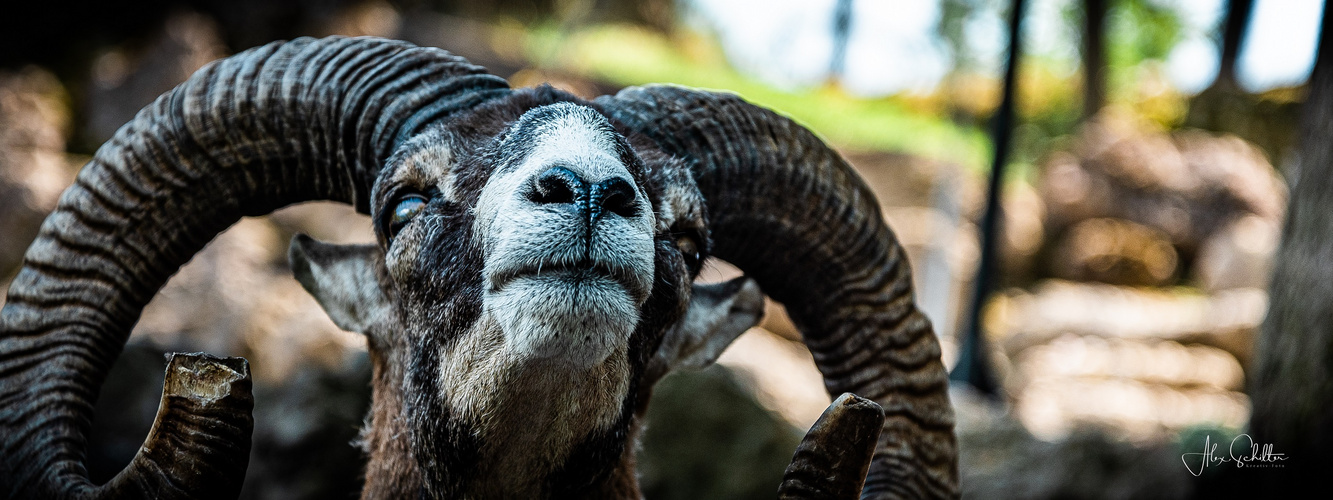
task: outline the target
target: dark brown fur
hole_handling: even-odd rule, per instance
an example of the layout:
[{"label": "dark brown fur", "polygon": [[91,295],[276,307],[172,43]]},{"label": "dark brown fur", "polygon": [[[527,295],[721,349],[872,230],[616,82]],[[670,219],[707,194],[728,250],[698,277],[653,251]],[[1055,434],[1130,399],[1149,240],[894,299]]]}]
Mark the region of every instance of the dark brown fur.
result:
[{"label": "dark brown fur", "polygon": [[[644,372],[664,334],[687,308],[698,261],[687,261],[679,241],[695,240],[702,258],[712,252],[740,267],[792,313],[833,393],[856,392],[885,406],[887,416],[866,484],[870,497],[945,497],[957,495],[957,471],[952,416],[938,343],[912,299],[911,278],[902,249],[883,222],[872,194],[838,155],[796,123],[728,95],[669,87],[639,87],[589,103],[547,87],[511,91],[503,81],[448,53],[385,40],[332,38],[271,44],[213,64],[147,108],[102,148],[64,197],[26,256],[0,317],[0,496],[85,498],[125,495],[89,484],[80,463],[93,398],[142,308],[175,270],[217,233],[238,219],[302,201],[324,198],[349,203],[376,220],[377,247],[333,247],[298,239],[293,248],[297,274],[340,326],[368,333],[374,366],[375,397],[362,442],[370,456],[365,498],[501,496],[504,479],[540,485],[531,496],[636,496],[632,452]],[[557,443],[561,456],[536,478],[501,478],[479,427],[445,401],[456,387],[441,384],[444,353],[481,329],[483,256],[471,232],[480,195],[499,167],[524,155],[523,127],[511,128],[526,112],[562,101],[599,111],[620,135],[609,135],[634,184],[642,187],[658,219],[651,236],[653,280],[623,353],[628,391],[592,389],[621,398],[597,408],[610,424],[567,423],[571,442]],[[200,476],[170,467],[130,472],[128,483],[147,485],[140,496],[194,498],[215,495],[242,477]],[[410,190],[431,200],[393,245],[386,225],[399,195]],[[214,441],[195,450],[199,456],[242,461],[247,449],[234,442]],[[354,274],[323,290],[317,279],[335,267]],[[239,417],[224,416],[195,426],[240,425]],[[414,152],[430,153],[429,164],[413,165]]]},{"label": "dark brown fur", "polygon": [[[448,146],[459,160],[453,190],[459,198],[453,202],[437,200],[427,210],[440,229],[431,240],[423,241],[409,280],[417,286],[399,292],[401,323],[370,330],[372,355],[376,361],[375,398],[365,441],[370,454],[365,498],[413,496],[423,484],[430,497],[453,498],[468,490],[467,479],[480,445],[471,439],[470,429],[450,419],[447,405],[436,397],[433,368],[439,364],[434,345],[452,341],[476,321],[480,310],[479,254],[468,233],[473,221],[469,211],[502,153],[493,150],[510,124],[529,110],[556,102],[581,102],[578,98],[545,85],[534,89],[522,89],[443,124],[437,139],[425,140],[392,158],[376,189],[375,220],[383,220],[382,210],[388,210],[389,181],[397,164],[421,148]],[[589,436],[575,447],[567,462],[545,479],[545,492],[555,498],[586,496],[606,490],[638,495],[633,475],[631,435],[639,391],[633,386],[622,405],[620,422],[603,434]],[[656,286],[631,341],[631,380],[639,380],[664,331],[684,311],[691,277],[699,270],[685,268],[669,232],[657,235]],[[659,153],[643,155],[660,161],[631,170],[656,202],[663,194],[657,180],[669,176],[664,170],[681,168]],[[402,460],[403,445],[394,443],[391,436],[402,436],[405,430],[410,437],[415,465]],[[382,273],[381,287],[392,291],[398,285]],[[382,224],[377,231],[382,245],[388,243]],[[444,305],[437,305],[440,297],[448,298]]]}]

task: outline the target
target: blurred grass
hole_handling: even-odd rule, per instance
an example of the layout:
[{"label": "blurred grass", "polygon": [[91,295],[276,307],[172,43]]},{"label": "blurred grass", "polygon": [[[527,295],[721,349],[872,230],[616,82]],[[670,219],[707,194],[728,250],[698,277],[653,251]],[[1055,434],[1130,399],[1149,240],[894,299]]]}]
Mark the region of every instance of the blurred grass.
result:
[{"label": "blurred grass", "polygon": [[627,86],[651,83],[671,83],[693,87],[733,92],[753,103],[776,110],[813,130],[824,139],[840,147],[852,149],[899,151],[976,168],[986,165],[990,147],[984,131],[974,127],[959,126],[945,118],[916,111],[892,98],[868,99],[851,96],[832,86],[794,92],[775,88],[743,76],[730,66],[715,45],[703,36],[684,34],[669,38],[658,33],[627,25],[608,25],[584,29],[565,36],[556,28],[536,28],[528,34],[528,56],[540,64]]},{"label": "blurred grass", "polygon": [[757,403],[737,375],[722,366],[715,365],[703,370],[672,373],[655,386],[641,442],[644,451],[638,455],[639,479],[645,498],[656,500],[731,499],[742,500],[772,499],[803,433]]},{"label": "blurred grass", "polygon": [[[513,22],[500,24],[492,43],[500,53],[544,67],[621,86],[666,83],[730,92],[796,120],[836,147],[853,150],[899,152],[963,166],[976,173],[988,170],[992,152],[986,119],[999,103],[998,75],[959,73],[951,75],[931,93],[868,98],[847,94],[834,83],[807,89],[781,89],[740,73],[730,64],[713,35],[681,30],[669,35],[628,24],[584,25],[554,22],[526,26]],[[1183,125],[1190,98],[1169,86],[1161,60],[1179,36],[1179,25],[1156,7],[1136,4],[1125,13],[1117,11],[1109,57],[1109,105],[1172,130]],[[1065,149],[1082,118],[1082,74],[1068,61],[1042,54],[1027,54],[1019,73],[1018,117],[1007,180],[1032,183],[1048,152]],[[1122,24],[1132,21],[1152,26],[1154,34],[1125,35]]]}]

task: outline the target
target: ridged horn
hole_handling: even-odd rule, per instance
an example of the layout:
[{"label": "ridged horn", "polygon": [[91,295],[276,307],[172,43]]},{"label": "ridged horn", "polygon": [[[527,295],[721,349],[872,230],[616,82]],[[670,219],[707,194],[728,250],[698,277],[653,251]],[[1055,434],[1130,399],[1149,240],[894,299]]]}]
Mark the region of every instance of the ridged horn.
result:
[{"label": "ridged horn", "polygon": [[[44,223],[9,291],[0,321],[0,495],[15,498],[68,498],[117,497],[121,484],[170,485],[169,490],[152,492],[158,498],[216,497],[219,491],[237,491],[244,472],[196,475],[162,468],[189,467],[190,461],[179,460],[153,467],[133,466],[106,487],[91,485],[82,462],[94,401],[113,361],[117,358],[143,308],[171,274],[217,234],[243,216],[263,214],[288,204],[311,200],[334,200],[350,203],[366,213],[371,185],[394,147],[429,124],[508,91],[507,82],[445,51],[385,40],[332,38],[275,42],[211,64],[146,108],[97,151]],[[250,444],[215,439],[180,448],[229,460],[243,460]],[[188,432],[187,426],[157,428],[159,433]],[[226,425],[231,417],[219,416],[216,422]]]},{"label": "ridged horn", "polygon": [[249,458],[253,402],[248,364],[243,358],[220,358],[201,353],[169,355],[163,391],[158,412],[145,442],[129,465],[103,487],[105,498],[167,498],[234,499],[239,495]]},{"label": "ridged horn", "polygon": [[884,412],[875,402],[845,392],[830,404],[811,428],[796,449],[791,463],[785,471],[778,493],[779,500],[854,500],[859,498],[867,472],[872,461],[884,420]]},{"label": "ridged horn", "polygon": [[906,254],[882,218],[874,195],[843,159],[808,130],[787,118],[748,103],[736,96],[668,86],[633,87],[594,101],[603,111],[633,131],[647,136],[665,152],[687,161],[706,201],[713,255],[736,265],[759,283],[764,292],[784,305],[811,350],[830,394],[854,393],[879,403],[887,415],[862,498],[948,498],[958,496],[957,446],[953,431],[954,417],[947,393],[947,376],[930,323],[915,304]]}]

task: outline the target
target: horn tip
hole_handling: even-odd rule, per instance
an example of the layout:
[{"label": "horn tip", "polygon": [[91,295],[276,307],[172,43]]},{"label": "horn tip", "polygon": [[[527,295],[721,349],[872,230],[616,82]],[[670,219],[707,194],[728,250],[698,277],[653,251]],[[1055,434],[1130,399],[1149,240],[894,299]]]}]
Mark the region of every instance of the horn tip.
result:
[{"label": "horn tip", "polygon": [[877,415],[882,419],[885,415],[882,407],[874,401],[849,392],[841,394],[825,411],[860,413],[868,415]]},{"label": "horn tip", "polygon": [[[238,384],[248,385],[250,381],[250,368],[246,359],[238,357],[221,357],[199,352],[194,353],[167,353],[168,364],[164,389],[165,395],[185,397],[208,402],[217,400],[232,394],[235,389],[242,389]],[[245,393],[250,392],[246,386]]]}]

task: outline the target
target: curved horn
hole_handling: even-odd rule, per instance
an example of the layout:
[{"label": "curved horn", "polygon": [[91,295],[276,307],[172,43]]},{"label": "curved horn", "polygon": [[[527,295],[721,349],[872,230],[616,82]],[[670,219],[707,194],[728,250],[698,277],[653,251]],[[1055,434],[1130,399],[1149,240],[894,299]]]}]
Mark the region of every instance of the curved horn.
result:
[{"label": "curved horn", "polygon": [[627,88],[614,97],[604,96],[595,101],[605,113],[656,143],[664,151],[689,163],[707,205],[714,255],[734,264],[756,280],[767,294],[784,304],[812,352],[830,394],[854,393],[878,402],[887,417],[863,492],[863,498],[957,497],[957,450],[953,430],[954,418],[947,392],[947,375],[931,325],[914,303],[911,279],[905,253],[881,217],[875,197],[846,162],[808,130],[786,118],[730,95],[665,86]]},{"label": "curved horn", "polygon": [[[89,483],[82,463],[94,398],[144,306],[169,277],[208,241],[242,216],[262,214],[291,203],[318,199],[348,202],[366,213],[371,185],[392,148],[430,123],[509,91],[505,81],[444,51],[384,40],[331,38],[273,43],[209,65],[142,111],[98,151],[43,225],[11,287],[0,320],[0,495],[15,498],[74,498],[116,496],[115,484],[170,485],[159,497],[212,497],[241,483],[243,467],[229,477],[163,469],[191,464],[181,460],[149,467],[136,465],[101,489]],[[180,448],[238,459],[241,443],[205,439]],[[188,428],[158,427],[158,435]]]},{"label": "curved horn", "polygon": [[158,412],[145,442],[129,465],[103,487],[103,496],[109,498],[167,498],[234,499],[238,497],[249,458],[253,402],[248,364],[243,358],[219,358],[200,353],[188,354],[169,354],[165,382]]},{"label": "curved horn", "polygon": [[786,469],[778,494],[779,500],[812,499],[839,500],[853,500],[859,498],[866,475],[872,461],[884,420],[884,412],[878,404],[850,393],[845,393],[831,403],[812,426],[795,451],[792,462]]}]

